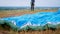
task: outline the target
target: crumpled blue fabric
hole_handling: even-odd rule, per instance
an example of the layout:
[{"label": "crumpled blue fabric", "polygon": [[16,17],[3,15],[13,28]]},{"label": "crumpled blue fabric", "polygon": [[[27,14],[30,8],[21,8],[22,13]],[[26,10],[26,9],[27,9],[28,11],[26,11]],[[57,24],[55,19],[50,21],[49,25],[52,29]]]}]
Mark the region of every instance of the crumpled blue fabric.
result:
[{"label": "crumpled blue fabric", "polygon": [[60,22],[60,9],[59,9],[55,12],[40,12],[33,14],[27,14],[19,16],[12,17],[2,18],[1,19],[9,21],[14,21],[16,24],[16,26],[20,27],[27,23],[29,20],[31,23],[32,24],[38,24],[36,25],[40,24],[41,26],[45,24],[47,24],[47,22],[52,22],[52,24]]}]

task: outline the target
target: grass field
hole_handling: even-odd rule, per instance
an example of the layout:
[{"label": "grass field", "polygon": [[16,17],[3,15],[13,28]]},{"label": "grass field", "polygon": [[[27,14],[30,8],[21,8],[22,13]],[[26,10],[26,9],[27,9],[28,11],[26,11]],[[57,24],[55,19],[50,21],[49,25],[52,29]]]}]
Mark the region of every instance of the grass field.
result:
[{"label": "grass field", "polygon": [[32,14],[38,12],[46,12],[53,11],[54,12],[58,9],[51,10],[53,9],[49,10],[45,9],[47,10],[37,10],[39,9],[33,11],[29,10],[0,10],[0,18],[5,17],[15,16],[19,16],[25,14]]}]

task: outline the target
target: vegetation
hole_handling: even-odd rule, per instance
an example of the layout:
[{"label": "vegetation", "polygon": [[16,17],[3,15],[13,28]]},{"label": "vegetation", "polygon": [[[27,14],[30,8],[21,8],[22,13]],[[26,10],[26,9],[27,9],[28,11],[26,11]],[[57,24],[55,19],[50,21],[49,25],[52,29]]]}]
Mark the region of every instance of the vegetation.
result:
[{"label": "vegetation", "polygon": [[19,16],[25,14],[31,14],[39,12],[43,12],[41,11],[46,12],[50,12],[48,11],[52,12],[51,11],[55,12],[57,9],[51,10],[53,9],[48,10],[50,9],[45,10],[44,8],[44,10],[36,9],[33,11],[29,10],[25,9],[27,10],[0,10],[0,18],[13,16]]}]

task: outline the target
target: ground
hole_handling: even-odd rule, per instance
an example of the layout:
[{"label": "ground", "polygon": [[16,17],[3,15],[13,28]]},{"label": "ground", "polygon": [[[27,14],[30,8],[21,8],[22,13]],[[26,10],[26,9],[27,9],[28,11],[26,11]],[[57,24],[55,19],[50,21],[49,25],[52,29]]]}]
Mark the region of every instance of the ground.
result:
[{"label": "ground", "polygon": [[60,34],[60,29],[58,29],[54,31],[50,30],[40,31],[21,31],[17,32],[19,31],[14,31],[10,29],[11,30],[8,30],[4,28],[3,29],[0,25],[0,34]]},{"label": "ground", "polygon": [[[0,10],[0,18],[13,16],[19,16],[25,14],[33,14],[34,13],[44,11],[42,12],[46,11],[44,12],[53,11],[55,12],[57,10],[33,10],[35,11],[27,10]],[[0,25],[0,34],[60,34],[60,29],[58,29],[55,31],[50,30],[42,31],[27,31],[29,32],[25,31],[17,32],[19,31],[14,31],[11,29],[7,30],[9,29],[2,28]]]},{"label": "ground", "polygon": [[46,12],[53,11],[54,12],[58,9],[50,10],[45,9],[47,10],[37,10],[39,9],[33,11],[29,10],[0,10],[0,18],[5,17],[16,16],[18,16],[26,14],[31,14],[39,12]]}]

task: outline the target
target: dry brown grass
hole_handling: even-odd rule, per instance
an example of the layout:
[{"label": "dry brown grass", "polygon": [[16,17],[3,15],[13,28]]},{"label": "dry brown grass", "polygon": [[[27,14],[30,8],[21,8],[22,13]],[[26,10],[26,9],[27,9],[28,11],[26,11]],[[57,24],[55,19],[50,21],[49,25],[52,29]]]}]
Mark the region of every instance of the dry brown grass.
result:
[{"label": "dry brown grass", "polygon": [[26,32],[26,31],[17,32],[12,30],[8,31],[6,31],[2,30],[4,31],[0,30],[0,34],[2,33],[11,34],[60,34],[60,30],[53,31],[49,30],[43,31],[30,31]]},{"label": "dry brown grass", "polygon": [[3,29],[0,25],[0,34],[60,34],[60,29],[56,29],[55,31],[50,30],[40,31],[30,31],[32,30],[26,31],[18,31],[20,32],[16,31],[11,30],[13,29],[8,30],[4,28]]},{"label": "dry brown grass", "polygon": [[0,10],[0,18],[5,17],[16,16],[17,16],[25,14],[32,14],[38,12],[43,12],[41,11],[46,12],[51,11],[55,12],[57,10],[33,10],[35,11],[27,10]]},{"label": "dry brown grass", "polygon": [[25,32],[23,31],[18,34],[60,34],[60,30],[53,31],[51,30],[48,30],[44,31],[31,31]]}]

